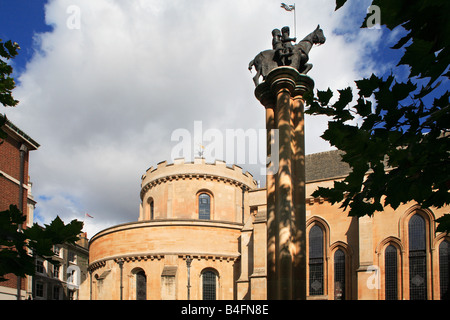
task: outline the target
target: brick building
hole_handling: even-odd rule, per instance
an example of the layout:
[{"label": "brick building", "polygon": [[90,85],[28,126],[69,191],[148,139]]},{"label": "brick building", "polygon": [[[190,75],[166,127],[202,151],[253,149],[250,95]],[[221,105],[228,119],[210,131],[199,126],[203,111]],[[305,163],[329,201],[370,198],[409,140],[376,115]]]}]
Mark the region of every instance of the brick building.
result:
[{"label": "brick building", "polygon": [[[33,222],[33,212],[35,204],[31,192],[31,184],[29,180],[29,152],[38,149],[39,144],[8,120],[2,128],[7,135],[7,137],[0,145],[0,211],[7,210],[11,204],[17,205],[27,217],[26,224],[22,227],[31,226]],[[20,298],[23,299],[27,297],[27,292],[31,291],[31,279],[23,279],[18,280],[16,276],[12,275],[7,275],[8,281],[0,282],[0,299],[17,299],[19,291],[17,289],[20,280]]]}]

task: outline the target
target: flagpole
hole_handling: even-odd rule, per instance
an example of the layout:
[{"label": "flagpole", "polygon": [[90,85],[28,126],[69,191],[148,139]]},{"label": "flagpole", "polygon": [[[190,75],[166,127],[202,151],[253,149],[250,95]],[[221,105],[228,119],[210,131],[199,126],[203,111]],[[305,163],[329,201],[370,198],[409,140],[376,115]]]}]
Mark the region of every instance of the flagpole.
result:
[{"label": "flagpole", "polygon": [[295,39],[297,37],[296,34],[296,11],[295,2],[294,4],[294,9],[293,7],[294,15],[294,35]]}]

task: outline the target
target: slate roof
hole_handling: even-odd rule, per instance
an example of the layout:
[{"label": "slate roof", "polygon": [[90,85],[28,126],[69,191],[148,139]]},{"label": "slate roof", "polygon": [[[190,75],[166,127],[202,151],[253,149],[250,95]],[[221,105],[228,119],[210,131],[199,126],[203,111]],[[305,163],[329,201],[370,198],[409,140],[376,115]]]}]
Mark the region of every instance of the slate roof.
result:
[{"label": "slate roof", "polygon": [[325,180],[335,178],[341,178],[347,176],[351,170],[347,163],[341,162],[341,157],[342,151],[336,150],[306,155],[305,159],[306,181],[309,182],[321,180]]}]

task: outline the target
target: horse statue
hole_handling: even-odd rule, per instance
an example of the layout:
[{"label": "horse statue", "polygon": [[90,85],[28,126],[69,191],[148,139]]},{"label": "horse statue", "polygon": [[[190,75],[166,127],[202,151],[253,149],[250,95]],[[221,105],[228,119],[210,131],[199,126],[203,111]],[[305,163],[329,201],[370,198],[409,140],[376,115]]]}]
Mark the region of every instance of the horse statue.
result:
[{"label": "horse statue", "polygon": [[253,78],[255,85],[258,86],[260,82],[259,81],[260,76],[264,78],[274,69],[281,66],[290,66],[298,70],[300,73],[305,74],[314,66],[310,63],[307,63],[309,59],[309,53],[314,44],[321,44],[325,43],[326,39],[319,24],[316,29],[295,45],[293,46],[293,50],[290,56],[286,58],[281,58],[276,50],[266,50],[259,53],[249,64],[248,69],[251,71],[254,66],[257,74]]}]

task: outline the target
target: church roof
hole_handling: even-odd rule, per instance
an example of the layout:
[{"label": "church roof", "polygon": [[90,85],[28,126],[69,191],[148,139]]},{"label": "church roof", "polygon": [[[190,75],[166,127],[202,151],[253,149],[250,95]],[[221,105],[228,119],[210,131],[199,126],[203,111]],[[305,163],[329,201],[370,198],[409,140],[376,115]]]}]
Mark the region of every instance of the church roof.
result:
[{"label": "church roof", "polygon": [[308,182],[324,180],[335,178],[341,178],[347,176],[351,170],[347,163],[343,162],[341,159],[342,151],[336,150],[331,151],[323,152],[307,155],[305,159],[306,181]]}]

